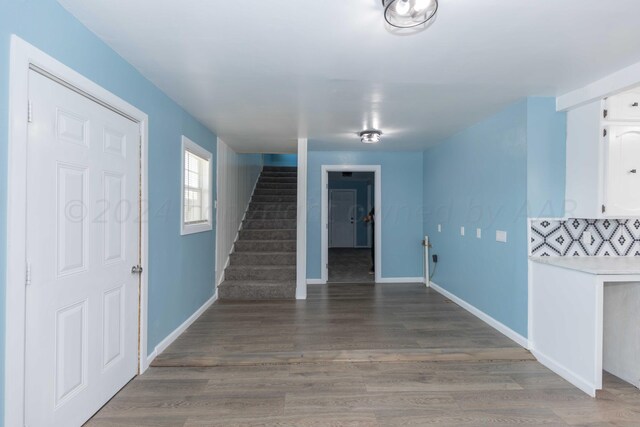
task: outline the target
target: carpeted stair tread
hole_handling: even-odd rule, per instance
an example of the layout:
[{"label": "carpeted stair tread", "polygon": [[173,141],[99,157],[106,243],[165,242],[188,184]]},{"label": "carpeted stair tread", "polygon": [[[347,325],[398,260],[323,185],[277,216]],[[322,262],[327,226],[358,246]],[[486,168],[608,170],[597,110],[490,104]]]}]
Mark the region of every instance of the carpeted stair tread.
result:
[{"label": "carpeted stair tread", "polygon": [[246,252],[262,253],[265,252],[277,252],[281,253],[286,252],[296,252],[297,244],[296,240],[238,240],[235,245],[235,253]]},{"label": "carpeted stair tread", "polygon": [[296,252],[233,252],[230,257],[230,265],[233,266],[296,266]]},{"label": "carpeted stair tread", "polygon": [[222,283],[218,289],[218,293],[221,300],[244,300],[248,301],[253,300],[288,299],[295,299],[296,285],[295,281],[233,281],[229,280]]}]

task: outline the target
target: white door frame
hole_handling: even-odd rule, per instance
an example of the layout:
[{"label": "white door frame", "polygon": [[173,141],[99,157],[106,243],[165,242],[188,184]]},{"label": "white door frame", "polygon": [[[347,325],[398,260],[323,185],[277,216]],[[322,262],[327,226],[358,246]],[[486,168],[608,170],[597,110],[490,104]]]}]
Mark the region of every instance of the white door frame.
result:
[{"label": "white door frame", "polygon": [[381,248],[382,233],[381,232],[382,217],[381,198],[381,165],[321,165],[321,225],[322,229],[321,236],[321,282],[325,284],[328,280],[328,235],[329,231],[328,216],[328,207],[329,203],[328,196],[328,184],[329,172],[373,172],[375,177],[374,184],[375,195],[374,199],[375,219],[375,281],[380,282],[382,277]]},{"label": "white door frame", "polygon": [[141,275],[139,294],[139,374],[148,368],[147,353],[148,239],[148,221],[146,207],[148,190],[147,158],[148,138],[148,116],[143,112],[16,36],[11,35],[8,146],[8,192],[7,215],[6,299],[5,380],[4,386],[5,406],[4,426],[24,426],[25,392],[25,334],[26,291],[25,284],[26,260],[26,202],[28,122],[28,75],[31,67],[36,67],[80,91],[86,96],[129,116],[140,124],[141,140],[140,164],[141,220],[140,258],[145,273]]},{"label": "white door frame", "polygon": [[[357,199],[358,193],[356,189],[329,189],[329,212],[332,208],[331,195],[334,191],[351,192],[354,196],[354,207],[357,207]],[[353,237],[352,248],[357,248],[357,220],[354,212],[354,221],[352,225],[353,231]],[[333,222],[329,217],[329,232],[332,232],[332,226]]]}]

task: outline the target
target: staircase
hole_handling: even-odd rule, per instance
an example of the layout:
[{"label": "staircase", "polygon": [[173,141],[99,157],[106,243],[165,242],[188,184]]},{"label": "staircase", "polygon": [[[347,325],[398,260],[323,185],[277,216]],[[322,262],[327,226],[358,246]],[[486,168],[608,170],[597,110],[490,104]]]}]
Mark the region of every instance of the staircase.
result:
[{"label": "staircase", "polygon": [[218,289],[219,300],[253,300],[276,299],[295,299],[296,283],[296,263],[297,167],[275,167],[265,166],[260,176],[232,254],[229,265],[225,271],[225,279]]}]

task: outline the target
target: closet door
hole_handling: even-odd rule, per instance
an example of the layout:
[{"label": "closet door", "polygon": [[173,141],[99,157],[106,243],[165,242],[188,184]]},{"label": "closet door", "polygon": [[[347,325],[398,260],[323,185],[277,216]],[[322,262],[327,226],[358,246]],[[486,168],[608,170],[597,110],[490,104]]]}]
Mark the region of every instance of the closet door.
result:
[{"label": "closet door", "polygon": [[607,129],[606,154],[604,173],[605,191],[605,216],[613,217],[640,216],[640,126],[612,126]]}]

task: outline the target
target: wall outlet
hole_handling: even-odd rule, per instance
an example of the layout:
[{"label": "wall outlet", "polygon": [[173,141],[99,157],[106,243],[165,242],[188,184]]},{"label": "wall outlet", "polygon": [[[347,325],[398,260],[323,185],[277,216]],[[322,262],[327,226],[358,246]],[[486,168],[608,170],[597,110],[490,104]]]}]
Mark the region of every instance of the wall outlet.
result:
[{"label": "wall outlet", "polygon": [[498,230],[496,232],[496,241],[499,242],[506,243],[507,241],[507,233],[506,231]]},{"label": "wall outlet", "polygon": [[582,235],[582,243],[586,246],[591,246],[592,239],[592,235],[591,232],[587,231],[584,231]]},{"label": "wall outlet", "polygon": [[437,228],[438,232],[441,232],[442,230],[442,225],[440,224],[438,224]]},{"label": "wall outlet", "polygon": [[483,238],[482,237],[482,232],[481,228],[477,228],[476,233],[476,237],[479,239]]},{"label": "wall outlet", "polygon": [[465,235],[465,227],[461,227],[460,230],[460,235],[463,236]]}]

